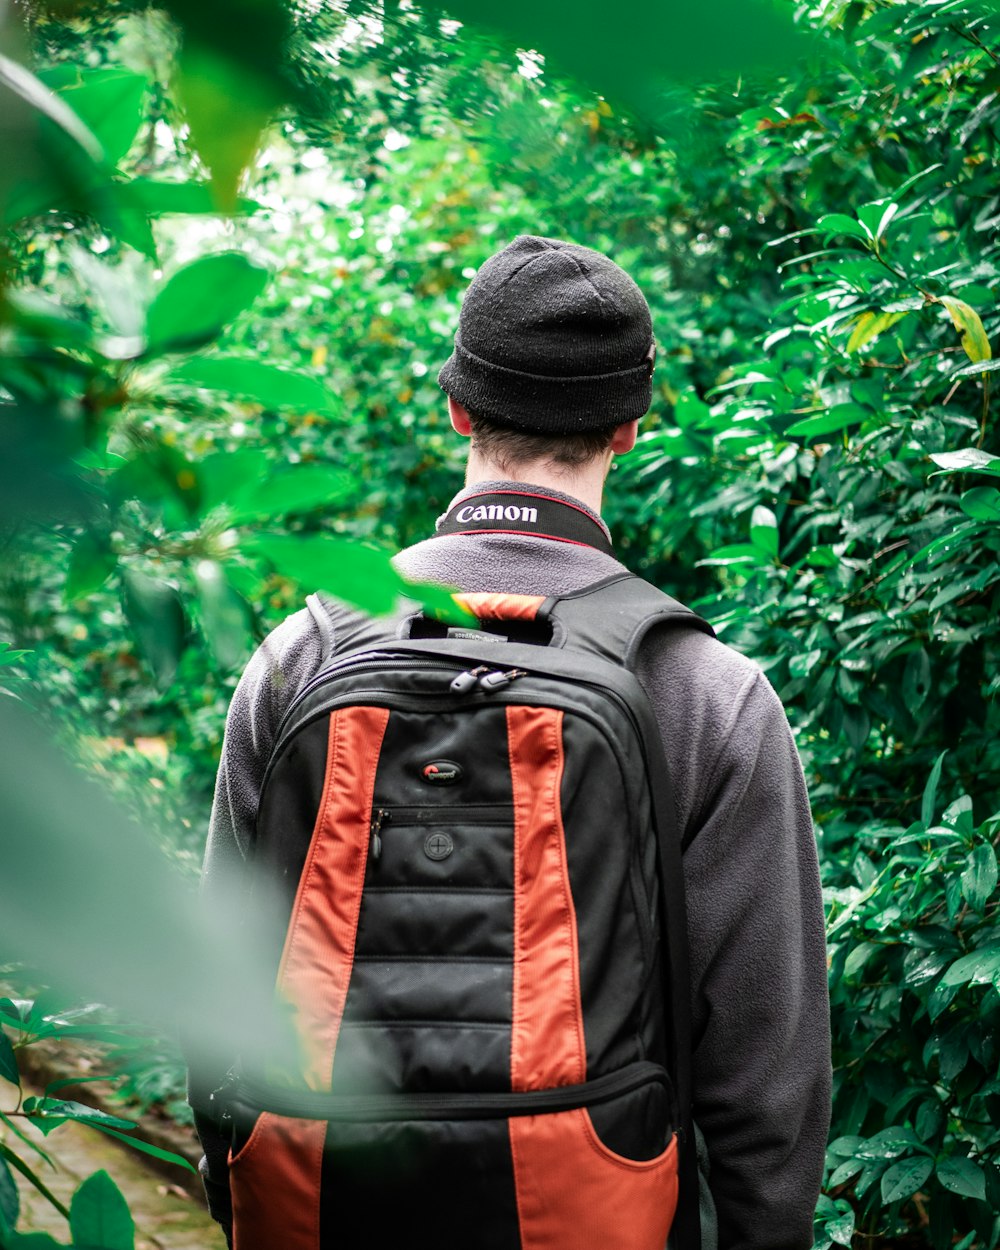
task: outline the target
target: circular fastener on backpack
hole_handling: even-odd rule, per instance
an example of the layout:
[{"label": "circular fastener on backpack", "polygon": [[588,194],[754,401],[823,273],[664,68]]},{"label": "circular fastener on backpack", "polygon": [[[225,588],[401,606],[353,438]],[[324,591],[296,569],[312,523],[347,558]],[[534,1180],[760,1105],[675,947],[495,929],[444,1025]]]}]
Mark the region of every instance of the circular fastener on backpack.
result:
[{"label": "circular fastener on backpack", "polygon": [[452,854],[454,847],[453,840],[448,834],[438,831],[429,835],[426,839],[423,847],[425,855],[432,860],[437,861],[443,860]]}]

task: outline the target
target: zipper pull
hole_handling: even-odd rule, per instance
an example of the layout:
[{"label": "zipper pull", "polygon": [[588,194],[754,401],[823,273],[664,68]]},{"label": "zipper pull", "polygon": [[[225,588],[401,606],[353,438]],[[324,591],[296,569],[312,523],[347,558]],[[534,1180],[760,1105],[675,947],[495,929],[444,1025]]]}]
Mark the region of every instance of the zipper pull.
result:
[{"label": "zipper pull", "polygon": [[382,848],[381,831],[384,823],[389,820],[390,814],[386,809],[378,808],[371,823],[371,857],[377,861],[381,858]]},{"label": "zipper pull", "polygon": [[453,694],[466,694],[476,687],[482,674],[490,672],[487,665],[481,665],[474,669],[461,673],[451,681],[449,689]]},{"label": "zipper pull", "polygon": [[501,688],[509,684],[514,680],[527,674],[526,670],[513,669],[505,672],[498,671],[490,672],[479,678],[479,684],[482,689],[489,691]]}]

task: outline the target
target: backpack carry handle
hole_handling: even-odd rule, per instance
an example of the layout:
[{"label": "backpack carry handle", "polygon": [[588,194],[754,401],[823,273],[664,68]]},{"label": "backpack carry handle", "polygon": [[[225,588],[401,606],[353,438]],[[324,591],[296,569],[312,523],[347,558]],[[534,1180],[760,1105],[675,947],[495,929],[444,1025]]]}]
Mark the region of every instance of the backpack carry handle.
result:
[{"label": "backpack carry handle", "polygon": [[546,596],[536,595],[497,593],[486,592],[484,593],[456,593],[451,596],[455,602],[481,620],[537,620],[547,602]]},{"label": "backpack carry handle", "polygon": [[454,592],[451,597],[459,607],[476,618],[474,624],[457,612],[452,620],[430,617],[419,611],[405,618],[399,632],[400,638],[412,640],[435,638],[485,636],[496,641],[498,634],[504,640],[546,646],[552,642],[553,628],[548,614],[556,600],[546,596],[493,592]]}]

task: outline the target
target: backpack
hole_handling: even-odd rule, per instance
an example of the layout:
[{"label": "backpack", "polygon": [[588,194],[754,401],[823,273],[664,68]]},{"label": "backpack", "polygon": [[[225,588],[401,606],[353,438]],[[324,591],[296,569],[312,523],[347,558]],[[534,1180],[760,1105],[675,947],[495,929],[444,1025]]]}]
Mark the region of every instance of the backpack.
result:
[{"label": "backpack", "polygon": [[236,1250],[588,1250],[664,1250],[670,1229],[683,1250],[699,1247],[697,1181],[690,1113],[690,1008],[680,844],[657,723],[630,668],[648,628],[662,622],[712,633],[708,624],[649,584],[625,573],[566,597],[458,594],[480,628],[451,627],[416,614],[389,638],[386,623],[350,613],[335,655],[295,698],[283,720],[264,780],[254,847],[250,914],[255,925],[273,925],[277,988],[294,1015],[305,1067],[296,1079],[235,1068],[213,1098],[232,1141],[230,1168]]}]

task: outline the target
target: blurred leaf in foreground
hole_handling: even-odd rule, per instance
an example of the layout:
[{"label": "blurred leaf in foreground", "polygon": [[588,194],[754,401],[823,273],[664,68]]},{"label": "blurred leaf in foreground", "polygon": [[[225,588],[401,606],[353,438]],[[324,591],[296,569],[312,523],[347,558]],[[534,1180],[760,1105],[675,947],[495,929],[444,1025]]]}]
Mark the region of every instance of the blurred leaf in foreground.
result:
[{"label": "blurred leaf in foreground", "polygon": [[178,21],[183,31],[183,45],[178,63],[177,92],[186,114],[194,144],[211,175],[218,208],[231,212],[237,205],[239,179],[252,160],[262,132],[277,109],[290,97],[291,89],[281,69],[291,29],[291,6],[283,0],[165,0],[163,7]]},{"label": "blurred leaf in foreground", "polygon": [[666,81],[716,81],[760,69],[787,70],[789,63],[811,47],[811,40],[793,25],[794,7],[765,0],[716,0],[714,4],[692,3],[688,0],[643,0],[624,8],[607,4],[604,0],[578,0],[571,12],[557,0],[490,0],[431,0],[423,6],[473,26],[484,26],[498,32],[508,44],[538,51],[557,69],[578,78],[603,95],[621,100],[647,121],[655,121],[663,106],[662,92]]},{"label": "blurred leaf in foreground", "polygon": [[170,862],[147,830],[134,823],[100,786],[71,766],[21,704],[0,700],[0,736],[6,745],[0,763],[0,789],[4,803],[4,870],[0,877],[0,940],[7,959],[26,960],[57,990],[75,999],[98,1000],[170,1033],[180,1025],[191,1054],[229,1057],[250,1051],[262,1062],[276,1050],[288,1055],[289,1038],[280,1032],[280,1015],[273,1010],[274,955],[263,947],[260,924],[248,925],[237,890],[229,900],[214,896],[211,914],[199,906],[195,885]]},{"label": "blurred leaf in foreground", "polygon": [[252,540],[253,548],[272,563],[278,572],[295,580],[307,591],[321,590],[373,614],[387,614],[392,612],[401,598],[408,598],[421,604],[431,615],[458,620],[474,620],[473,616],[454,599],[450,591],[438,586],[408,582],[394,570],[389,553],[361,545],[355,540],[324,535],[263,535]]}]

